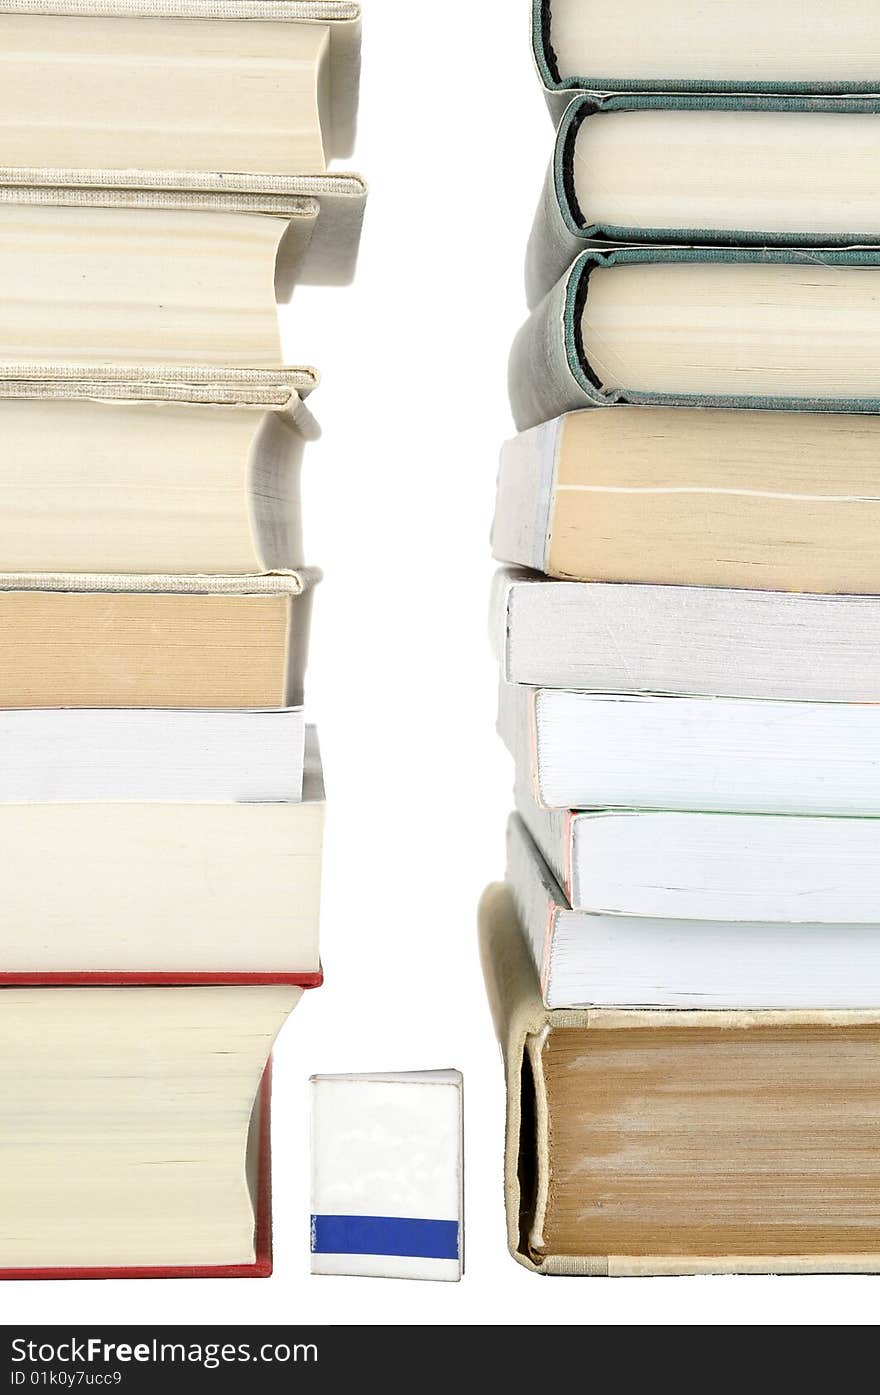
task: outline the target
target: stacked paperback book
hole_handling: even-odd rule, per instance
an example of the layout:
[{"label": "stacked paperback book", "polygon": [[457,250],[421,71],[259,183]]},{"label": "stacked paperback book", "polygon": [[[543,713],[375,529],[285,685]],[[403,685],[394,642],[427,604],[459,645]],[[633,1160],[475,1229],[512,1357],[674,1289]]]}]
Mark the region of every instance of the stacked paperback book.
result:
[{"label": "stacked paperback book", "polygon": [[352,275],[365,196],[361,179],[325,168],[352,149],[361,38],[356,4],[262,0],[0,0],[0,128],[13,166],[0,169],[0,617],[4,644],[0,678],[0,1132],[0,1270],[5,1277],[116,1275],[247,1276],[271,1272],[269,1062],[273,1040],[304,990],[321,984],[318,936],[323,790],[316,731],[304,723],[302,703],[311,595],[319,574],[303,565],[298,472],[315,424],[303,401],[317,381],[313,370],[283,367],[276,305],[301,281],[346,283]]},{"label": "stacked paperback book", "polygon": [[597,1274],[880,1271],[880,565],[880,198],[880,20],[867,0],[829,8],[815,1],[629,0],[612,15],[592,0],[543,0],[534,10],[534,53],[559,127],[526,262],[530,316],[512,348],[510,389],[518,436],[503,449],[493,541],[498,562],[491,625],[501,668],[500,734],[516,760],[516,810],[508,829],[507,885],[488,891],[482,910],[483,961],[508,1072],[507,1208],[512,1253],[541,1272]]}]

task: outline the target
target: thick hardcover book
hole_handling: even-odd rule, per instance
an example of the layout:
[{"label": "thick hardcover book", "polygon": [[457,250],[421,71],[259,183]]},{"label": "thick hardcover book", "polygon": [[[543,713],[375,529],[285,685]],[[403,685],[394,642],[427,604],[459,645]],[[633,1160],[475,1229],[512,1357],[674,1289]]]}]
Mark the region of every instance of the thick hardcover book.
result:
[{"label": "thick hardcover book", "polygon": [[[319,941],[321,867],[325,800],[319,749],[314,728],[307,728],[300,796],[296,786],[295,732],[301,729],[301,713],[140,713],[126,732],[123,713],[74,713],[81,740],[72,750],[73,731],[65,743],[63,714],[27,712],[28,723],[7,723],[10,732],[20,728],[24,751],[10,766],[0,810],[3,875],[0,879],[0,983],[98,982],[103,983],[288,983],[309,988],[321,984]],[[167,750],[176,733],[178,748],[195,729],[208,753],[224,733],[239,744],[222,762],[222,771],[206,770],[203,756],[188,756],[185,743],[176,765]],[[128,743],[135,732],[142,731],[144,752],[132,752]],[[58,769],[53,769],[46,733],[54,737]],[[152,769],[144,768],[158,745],[161,752]],[[105,769],[114,753],[122,772]],[[295,751],[281,750],[286,735]]]},{"label": "thick hardcover book", "polygon": [[302,700],[312,589],[320,573],[307,571],[228,577],[115,574],[0,573],[0,632],[6,658],[0,676],[0,707],[31,707],[254,708],[298,705]]},{"label": "thick hardcover book", "polygon": [[150,1265],[110,1265],[68,1264],[57,1266],[0,1267],[0,1281],[132,1279],[211,1279],[270,1278],[273,1271],[271,1118],[271,1084],[272,1070],[271,1059],[265,1071],[254,1113],[254,1128],[256,1140],[256,1184],[254,1196],[254,1249],[252,1261],[223,1264],[197,1265],[178,1264],[172,1266]]},{"label": "thick hardcover book", "polygon": [[6,571],[229,575],[291,569],[304,565],[299,486],[305,445],[318,435],[316,423],[295,389],[267,374],[264,384],[243,385],[229,402],[203,400],[196,384],[189,400],[166,400],[161,388],[148,380],[130,384],[130,397],[113,396],[110,385],[80,383],[60,378],[39,383],[10,380],[0,386],[0,434],[5,448],[0,463],[0,564]]},{"label": "thick hardcover book", "polygon": [[263,173],[321,173],[330,158],[349,156],[354,141],[360,69],[360,6],[340,0],[84,0],[4,0],[0,8],[0,42],[4,55],[4,80],[0,93],[0,127],[6,152],[15,151],[18,165],[37,167],[220,170]]},{"label": "thick hardcover book", "polygon": [[877,99],[765,98],[738,96],[696,97],[646,94],[575,97],[558,128],[555,148],[529,244],[525,277],[530,306],[550,290],[573,260],[589,243],[616,242],[748,245],[834,246],[875,245],[880,241],[880,204],[873,175],[880,157],[880,130]]},{"label": "thick hardcover book", "polygon": [[495,558],[566,580],[663,585],[682,585],[873,596],[880,592],[880,572],[876,544],[880,515],[880,415],[620,406],[612,412],[591,410],[570,413],[522,433],[502,448],[493,536]]},{"label": "thick hardcover book", "polygon": [[267,1066],[275,1037],[301,998],[300,988],[273,984],[181,986],[83,986],[71,978],[65,986],[0,988],[0,1038],[2,1045],[3,1184],[0,1199],[0,1276],[10,1279],[101,1277],[263,1277],[271,1272],[270,1087]]},{"label": "thick hardcover book", "polygon": [[134,171],[116,181],[103,173],[81,179],[76,172],[53,170],[49,181],[33,184],[33,171],[0,173],[0,357],[8,375],[21,363],[83,365],[82,376],[108,362],[133,365],[146,378],[151,365],[273,371],[283,363],[276,302],[288,299],[297,280],[346,282],[354,268],[366,190],[355,176],[322,176],[316,180],[246,179],[167,177],[140,180]]},{"label": "thick hardcover book", "polygon": [[514,342],[510,364],[510,396],[517,427],[521,431],[580,407],[623,404],[880,412],[880,250],[630,248],[585,251],[535,309]]},{"label": "thick hardcover book", "polygon": [[547,688],[829,702],[880,703],[880,670],[875,659],[880,646],[880,599],[875,596],[824,595],[673,585],[656,586],[550,581],[529,572],[503,568],[496,576],[492,597],[491,634],[504,682]]},{"label": "thick hardcover book", "polygon": [[[144,276],[156,237],[163,240],[172,261],[154,272],[172,275],[176,286],[186,273],[186,263],[176,261],[186,250],[172,246],[175,237],[192,243],[185,255],[199,258],[202,276],[228,277],[227,299],[235,285],[228,260],[234,242],[259,256],[257,217],[266,233],[276,230],[264,255],[273,273],[277,301],[288,301],[296,284],[348,284],[355,269],[367,194],[363,177],[351,172],[325,172],[313,175],[251,174],[138,169],[81,169],[1,166],[0,171],[0,232],[7,221],[27,228],[29,216],[46,257],[45,276],[56,299],[63,288],[63,267],[52,250],[47,231],[53,221],[63,225],[66,238],[83,240],[78,259],[87,268],[88,240],[101,235],[120,259],[130,255]],[[132,279],[133,273],[122,265],[108,268],[107,285],[113,276]]]},{"label": "thick hardcover book", "polygon": [[658,1011],[544,1008],[535,970],[507,887],[487,890],[480,908],[481,949],[488,994],[504,1059],[508,1089],[504,1178],[509,1247],[515,1260],[544,1274],[616,1276],[710,1273],[880,1272],[880,1225],[874,1200],[880,1181],[880,1011]]},{"label": "thick hardcover book", "polygon": [[724,0],[625,0],[614,8],[613,21],[603,0],[533,0],[533,51],[552,114],[558,118],[572,92],[715,92],[824,95],[880,92],[880,23],[873,0],[841,0],[833,9],[820,0],[739,0],[735,6]]}]

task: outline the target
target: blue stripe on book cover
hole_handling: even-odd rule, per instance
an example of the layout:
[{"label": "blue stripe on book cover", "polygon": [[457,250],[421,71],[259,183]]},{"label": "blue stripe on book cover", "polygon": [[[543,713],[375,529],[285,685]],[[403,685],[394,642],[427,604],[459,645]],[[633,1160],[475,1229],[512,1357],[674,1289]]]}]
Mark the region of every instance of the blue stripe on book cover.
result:
[{"label": "blue stripe on book cover", "polygon": [[458,1223],[454,1221],[368,1216],[312,1215],[311,1230],[311,1251],[317,1254],[350,1254],[457,1260],[459,1254]]}]

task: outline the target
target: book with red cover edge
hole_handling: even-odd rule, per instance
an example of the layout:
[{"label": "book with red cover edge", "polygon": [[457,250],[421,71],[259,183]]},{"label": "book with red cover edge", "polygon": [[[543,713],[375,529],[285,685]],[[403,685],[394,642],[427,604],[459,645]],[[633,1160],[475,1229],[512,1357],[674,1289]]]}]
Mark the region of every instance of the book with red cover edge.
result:
[{"label": "book with red cover edge", "polygon": [[149,987],[240,986],[296,986],[308,991],[323,986],[323,968],[313,972],[304,973],[288,972],[217,972],[77,971],[32,971],[0,972],[0,988],[23,987]]},{"label": "book with red cover edge", "polygon": [[273,1272],[271,1174],[271,1058],[263,1075],[260,1089],[259,1150],[255,1231],[255,1260],[248,1264],[197,1266],[155,1266],[0,1268],[0,1281],[124,1279],[197,1279],[268,1278]]}]

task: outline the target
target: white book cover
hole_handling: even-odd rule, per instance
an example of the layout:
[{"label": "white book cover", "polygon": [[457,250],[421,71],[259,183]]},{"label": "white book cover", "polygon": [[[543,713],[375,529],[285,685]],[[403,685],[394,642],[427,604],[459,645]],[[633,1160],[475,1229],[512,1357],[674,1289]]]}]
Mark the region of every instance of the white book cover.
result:
[{"label": "white book cover", "polygon": [[457,1070],[412,1073],[317,1076],[312,1077],[312,1178],[311,1269],[313,1274],[459,1281],[463,1268],[463,1078]]}]

